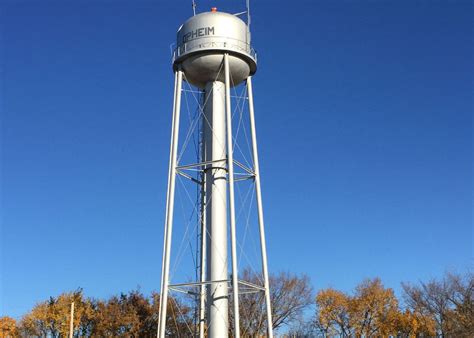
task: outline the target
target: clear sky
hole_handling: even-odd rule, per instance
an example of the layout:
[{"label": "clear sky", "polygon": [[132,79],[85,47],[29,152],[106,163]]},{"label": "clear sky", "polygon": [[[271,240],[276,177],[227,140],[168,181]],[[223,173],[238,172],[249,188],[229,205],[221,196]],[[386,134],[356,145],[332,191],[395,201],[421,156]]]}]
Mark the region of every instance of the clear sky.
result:
[{"label": "clear sky", "polygon": [[[401,281],[418,281],[440,276],[445,270],[465,271],[472,263],[473,38],[471,1],[257,1],[252,2],[253,43],[259,54],[259,66],[254,85],[270,270],[309,274],[315,289],[331,286],[348,291],[364,278],[380,276],[385,284],[399,292]],[[140,287],[145,292],[159,290],[173,84],[169,50],[178,27],[191,13],[190,1],[133,0],[123,1],[56,1],[0,0],[1,218],[0,315],[20,316],[46,297],[82,287],[88,296],[103,297]],[[197,1],[200,12],[214,5],[224,11],[237,12],[243,10],[245,1]]]}]

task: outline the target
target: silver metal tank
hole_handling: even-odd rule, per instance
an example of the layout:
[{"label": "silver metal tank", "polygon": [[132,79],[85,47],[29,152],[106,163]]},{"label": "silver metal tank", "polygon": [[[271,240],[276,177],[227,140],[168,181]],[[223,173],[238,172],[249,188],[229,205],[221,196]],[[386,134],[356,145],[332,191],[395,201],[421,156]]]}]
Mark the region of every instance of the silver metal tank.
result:
[{"label": "silver metal tank", "polygon": [[184,73],[186,81],[204,90],[207,82],[224,81],[223,58],[224,53],[229,53],[229,59],[230,73],[233,87],[237,85],[256,72],[257,67],[255,51],[251,48],[249,31],[245,22],[236,16],[228,13],[218,12],[214,8],[213,11],[201,13],[190,18],[178,29],[176,48],[174,52],[173,66],[175,71],[180,65]]}]

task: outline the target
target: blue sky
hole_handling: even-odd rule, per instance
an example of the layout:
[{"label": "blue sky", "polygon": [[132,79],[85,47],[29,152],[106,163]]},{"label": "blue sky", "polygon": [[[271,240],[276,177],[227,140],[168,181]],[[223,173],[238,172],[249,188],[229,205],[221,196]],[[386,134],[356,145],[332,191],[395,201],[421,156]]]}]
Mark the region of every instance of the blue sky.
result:
[{"label": "blue sky", "polygon": [[[385,285],[400,291],[400,282],[424,280],[441,275],[445,270],[464,271],[472,265],[472,127],[472,56],[472,5],[470,1],[252,1],[253,43],[259,54],[259,69],[254,79],[254,87],[270,270],[309,274],[315,289],[331,286],[348,291],[365,277],[381,277]],[[38,301],[81,286],[88,296],[103,297],[140,287],[145,292],[159,290],[173,83],[169,49],[179,25],[191,14],[190,1],[52,1],[4,0],[0,5],[1,218],[0,315],[22,316]],[[198,11],[208,10],[213,4],[223,11],[238,12],[244,7],[244,1],[198,1]]]}]

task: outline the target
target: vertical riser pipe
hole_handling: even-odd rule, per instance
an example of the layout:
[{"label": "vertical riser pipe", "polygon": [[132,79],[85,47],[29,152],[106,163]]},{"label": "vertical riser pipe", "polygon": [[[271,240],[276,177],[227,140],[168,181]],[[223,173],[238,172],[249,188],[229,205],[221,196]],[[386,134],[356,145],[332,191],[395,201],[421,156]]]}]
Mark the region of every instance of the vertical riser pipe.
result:
[{"label": "vertical riser pipe", "polygon": [[[205,170],[206,211],[207,245],[207,258],[206,262],[207,270],[207,281],[227,280],[228,276],[227,243],[227,173],[225,161],[221,161],[208,165]],[[225,113],[225,86],[223,82],[215,81],[207,84],[205,88],[205,96],[203,138],[205,153],[204,161],[217,161],[226,159],[226,136]],[[207,310],[208,338],[224,338],[228,336],[228,286],[226,282],[208,284],[207,289]]]}]

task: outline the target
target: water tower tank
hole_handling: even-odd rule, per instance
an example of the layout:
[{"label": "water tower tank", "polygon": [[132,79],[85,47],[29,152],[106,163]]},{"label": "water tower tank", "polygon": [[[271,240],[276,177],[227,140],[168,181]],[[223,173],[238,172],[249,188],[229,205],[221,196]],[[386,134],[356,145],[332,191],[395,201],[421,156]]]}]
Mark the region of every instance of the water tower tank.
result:
[{"label": "water tower tank", "polygon": [[204,88],[207,82],[224,81],[223,60],[224,53],[229,53],[229,67],[233,86],[237,85],[256,72],[256,55],[250,44],[250,34],[246,23],[235,15],[214,10],[210,12],[205,12],[194,16],[189,19],[177,30],[177,45],[174,55],[173,66],[175,70],[180,66],[184,73],[186,81],[200,88]]}]

